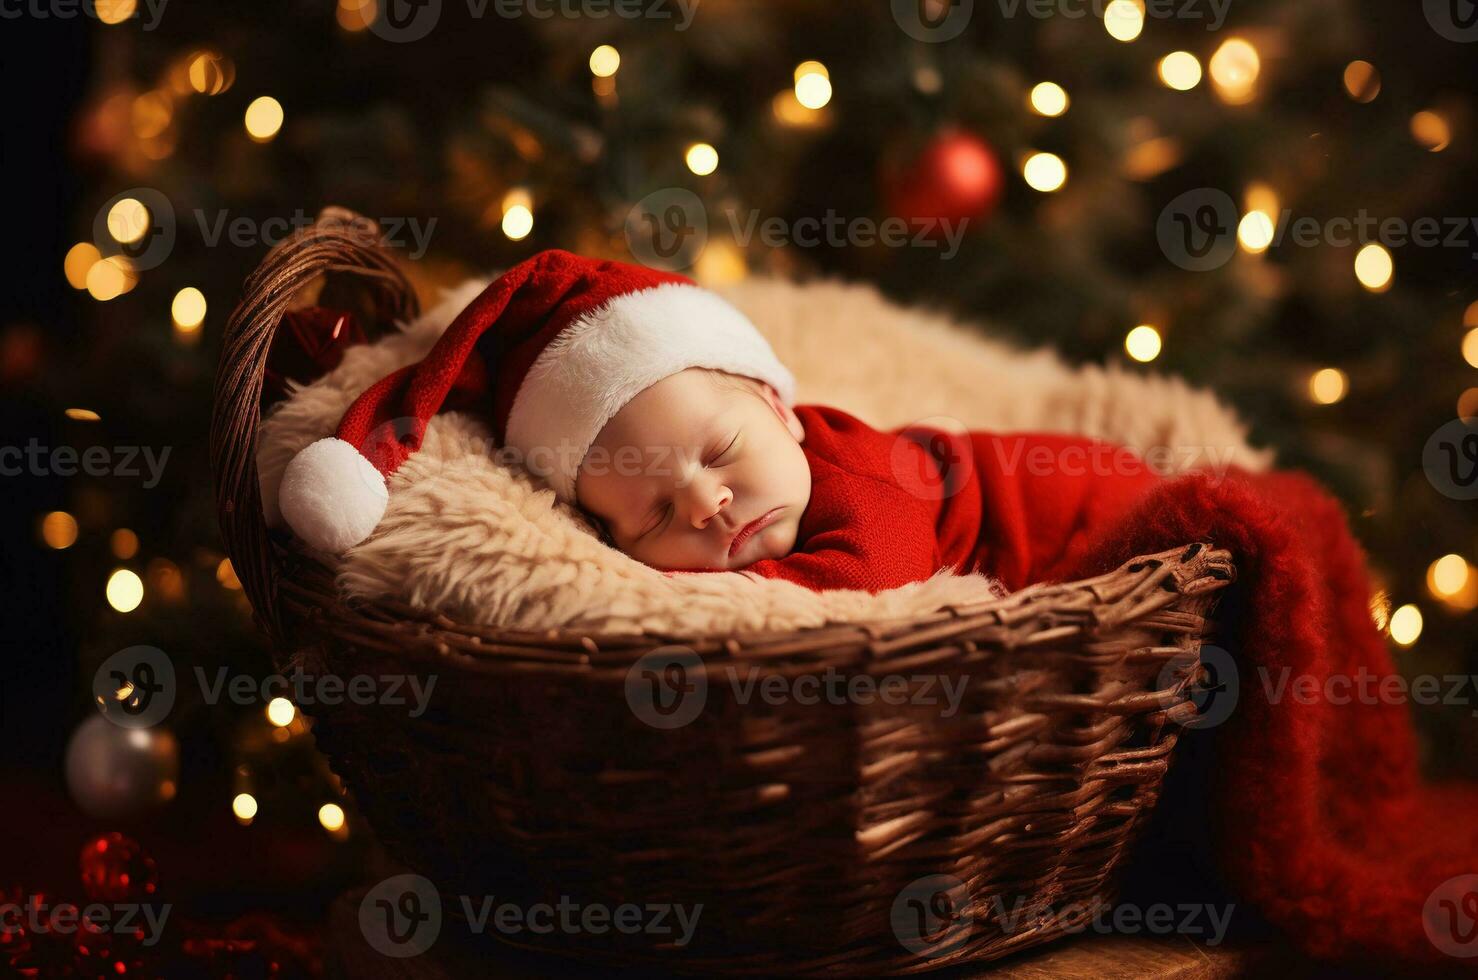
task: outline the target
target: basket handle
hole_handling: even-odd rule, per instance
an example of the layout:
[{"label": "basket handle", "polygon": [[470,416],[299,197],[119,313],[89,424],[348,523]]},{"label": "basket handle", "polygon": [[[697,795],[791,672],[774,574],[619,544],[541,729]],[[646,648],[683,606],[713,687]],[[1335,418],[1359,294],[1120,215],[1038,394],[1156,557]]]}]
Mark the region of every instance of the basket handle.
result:
[{"label": "basket handle", "polygon": [[315,222],[273,247],[245,282],[242,298],[228,320],[215,384],[210,439],[210,460],[215,483],[218,518],[227,554],[260,624],[280,646],[284,637],[277,593],[277,568],[263,513],[255,454],[260,417],[260,400],[268,353],[281,318],[300,291],[317,277],[331,273],[348,273],[368,296],[372,310],[366,329],[417,316],[420,305],[410,284],[381,243],[381,232],[376,222],[343,208],[329,207],[320,212]]}]

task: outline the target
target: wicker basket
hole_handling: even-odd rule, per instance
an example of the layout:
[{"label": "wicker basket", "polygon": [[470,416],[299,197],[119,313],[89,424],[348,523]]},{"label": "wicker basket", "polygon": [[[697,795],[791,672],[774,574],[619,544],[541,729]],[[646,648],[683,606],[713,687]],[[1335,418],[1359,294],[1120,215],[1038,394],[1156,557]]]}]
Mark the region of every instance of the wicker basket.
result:
[{"label": "wicker basket", "polygon": [[[1115,877],[1155,802],[1176,743],[1177,721],[1196,713],[1187,696],[1217,592],[1235,577],[1229,554],[1202,542],[1141,558],[1089,581],[1047,585],[906,621],[818,628],[782,634],[701,637],[514,632],[460,624],[392,601],[347,601],[334,586],[332,567],[264,524],[254,458],[264,364],[280,315],[307,284],[328,273],[329,287],[357,289],[369,326],[416,314],[416,298],[364,219],[332,208],[315,225],[273,249],[249,280],[227,328],[214,405],[212,460],[225,545],[256,614],[282,659],[320,674],[435,674],[436,688],[424,715],[350,703],[313,709],[314,736],[391,855],[437,884],[447,917],[459,916],[458,895],[495,895],[497,902],[703,906],[689,943],[654,928],[498,935],[507,941],[589,959],[704,972],[899,973],[997,957],[1050,940],[1072,926],[1051,913],[1067,903],[1113,900]],[[843,681],[853,684],[850,697],[830,697]]]}]

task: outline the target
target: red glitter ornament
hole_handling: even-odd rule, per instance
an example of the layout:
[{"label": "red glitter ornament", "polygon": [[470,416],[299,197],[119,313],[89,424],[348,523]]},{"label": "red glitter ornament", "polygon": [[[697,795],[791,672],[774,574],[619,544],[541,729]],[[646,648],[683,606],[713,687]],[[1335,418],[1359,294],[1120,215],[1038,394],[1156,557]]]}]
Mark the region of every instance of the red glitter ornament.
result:
[{"label": "red glitter ornament", "polygon": [[154,860],[147,855],[138,843],[120,833],[113,832],[96,836],[86,842],[80,854],[80,872],[84,889],[90,899],[103,902],[148,901],[157,890],[157,869]]}]

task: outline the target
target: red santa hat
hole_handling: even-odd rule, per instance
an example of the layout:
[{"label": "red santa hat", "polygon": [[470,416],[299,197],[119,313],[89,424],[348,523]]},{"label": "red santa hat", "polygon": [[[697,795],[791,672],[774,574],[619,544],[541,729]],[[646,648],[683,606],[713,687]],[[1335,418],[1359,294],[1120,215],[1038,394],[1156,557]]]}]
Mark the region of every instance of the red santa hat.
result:
[{"label": "red santa hat", "polygon": [[591,259],[549,249],[512,268],[488,287],[457,316],[422,361],[393,372],[362,393],[344,414],[334,437],[319,440],[298,453],[285,469],[279,492],[280,513],[299,538],[319,550],[338,552],[365,540],[375,528],[389,503],[386,480],[421,444],[429,418],[445,408],[482,407],[490,416],[495,438],[553,488],[560,499],[573,503],[577,469],[602,428],[634,396],[656,382],[691,366],[717,369],[770,383],[787,406],[794,401],[794,379],[753,324],[733,306],[683,276],[616,261]]}]

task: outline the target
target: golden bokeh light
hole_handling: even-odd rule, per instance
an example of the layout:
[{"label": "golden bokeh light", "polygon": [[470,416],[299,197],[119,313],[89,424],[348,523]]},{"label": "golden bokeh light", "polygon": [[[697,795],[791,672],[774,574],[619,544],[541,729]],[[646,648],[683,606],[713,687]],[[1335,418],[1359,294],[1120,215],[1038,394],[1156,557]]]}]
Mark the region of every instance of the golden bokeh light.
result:
[{"label": "golden bokeh light", "polygon": [[47,546],[56,550],[63,550],[70,547],[76,542],[78,535],[78,525],[70,513],[63,511],[53,511],[45,515],[40,522],[40,532],[42,539]]},{"label": "golden bokeh light", "polygon": [[[794,84],[794,91],[797,101],[807,109],[816,110],[823,108],[830,102],[833,92],[832,84],[822,65],[820,70],[798,75]],[[820,65],[814,61],[806,64]]]},{"label": "golden bokeh light", "polygon": [[1067,178],[1067,170],[1065,162],[1057,155],[1046,152],[1034,152],[1027,157],[1022,166],[1023,177],[1029,186],[1038,191],[1046,193],[1054,192],[1062,187]]},{"label": "golden bokeh light", "polygon": [[1193,54],[1184,50],[1173,52],[1162,58],[1158,64],[1158,71],[1161,82],[1169,88],[1179,91],[1187,91],[1196,87],[1202,79],[1203,72],[1200,60]]},{"label": "golden bokeh light", "polygon": [[378,15],[378,6],[375,0],[339,0],[336,10],[336,19],[341,28],[350,33],[358,33],[368,28],[375,20]]},{"label": "golden bokeh light", "polygon": [[106,25],[117,25],[133,17],[137,9],[137,0],[95,0],[95,10],[99,21]]},{"label": "golden bokeh light", "polygon": [[1055,117],[1062,115],[1068,108],[1070,101],[1066,91],[1057,83],[1044,81],[1033,87],[1029,96],[1029,103],[1033,111],[1042,116]]},{"label": "golden bokeh light", "polygon": [[149,230],[151,218],[147,207],[136,199],[125,197],[114,203],[107,214],[106,225],[110,235],[121,244],[132,244],[141,240]]},{"label": "golden bokeh light", "polygon": [[114,255],[97,262],[89,268],[86,279],[86,289],[95,300],[106,302],[128,292],[136,285],[138,278],[131,263],[121,255]]},{"label": "golden bokeh light", "polygon": [[1111,37],[1122,42],[1130,42],[1137,38],[1143,30],[1145,12],[1142,0],[1113,0],[1104,8],[1103,19],[1104,27]]},{"label": "golden bokeh light", "polygon": [[1392,612],[1389,623],[1389,632],[1393,640],[1403,646],[1409,646],[1417,641],[1423,629],[1423,617],[1417,606],[1408,602]]},{"label": "golden bokeh light", "polygon": [[319,823],[329,832],[333,833],[343,829],[345,822],[345,815],[343,809],[336,803],[325,803],[319,808],[318,815]]},{"label": "golden bokeh light", "polygon": [[1463,338],[1461,348],[1464,359],[1471,366],[1478,368],[1478,325],[1467,331]]},{"label": "golden bokeh light", "polygon": [[237,820],[244,825],[250,824],[258,812],[258,804],[255,798],[249,793],[239,793],[232,800],[232,811]]},{"label": "golden bokeh light", "polygon": [[277,727],[282,728],[291,724],[296,715],[296,709],[291,701],[282,697],[272,698],[267,706],[266,715],[270,723]]},{"label": "golden bokeh light", "polygon": [[1372,292],[1379,293],[1389,289],[1393,276],[1393,262],[1390,252],[1382,245],[1373,242],[1366,245],[1359,250],[1354,261],[1354,269],[1357,279],[1363,287]]},{"label": "golden bokeh light", "polygon": [[144,583],[136,573],[128,569],[119,568],[112,573],[107,582],[105,592],[108,603],[112,608],[121,613],[130,613],[142,603],[144,596]]},{"label": "golden bokeh light", "polygon": [[1424,110],[1416,113],[1411,117],[1410,124],[1411,135],[1419,145],[1431,152],[1439,152],[1447,148],[1451,142],[1451,129],[1446,119],[1436,111]]},{"label": "golden bokeh light", "polygon": [[281,129],[285,117],[283,107],[275,98],[268,96],[260,96],[249,104],[244,115],[244,125],[249,136],[256,142],[268,142],[275,138]]},{"label": "golden bokeh light", "polygon": [[1309,397],[1317,404],[1328,405],[1337,403],[1344,399],[1348,390],[1348,379],[1345,372],[1337,368],[1329,367],[1312,372],[1308,382]]},{"label": "golden bokeh light", "polygon": [[1126,334],[1124,345],[1126,351],[1133,360],[1147,363],[1158,357],[1162,349],[1162,339],[1160,333],[1154,326],[1147,324],[1140,324]]},{"label": "golden bokeh light", "polygon": [[1427,569],[1427,580],[1428,588],[1435,597],[1442,598],[1457,595],[1468,585],[1472,569],[1464,557],[1454,553],[1449,553],[1432,562]]},{"label": "golden bokeh light", "polygon": [[1354,101],[1361,103],[1369,103],[1377,97],[1381,88],[1381,79],[1378,70],[1369,62],[1362,60],[1356,60],[1349,63],[1344,70],[1342,81],[1346,92]]},{"label": "golden bokeh light", "polygon": [[685,152],[685,162],[691,172],[699,176],[705,176],[713,173],[717,168],[719,160],[717,151],[712,145],[705,142],[698,142],[690,145]]},{"label": "golden bokeh light", "polygon": [[608,78],[615,75],[620,65],[620,54],[614,46],[607,44],[602,44],[594,49],[589,58],[589,68],[593,75],[600,78]]},{"label": "golden bokeh light", "polygon": [[207,310],[207,302],[202,292],[194,286],[181,289],[175,296],[171,305],[172,320],[180,332],[192,333],[199,330],[205,318]]},{"label": "golden bokeh light", "polygon": [[129,560],[137,555],[140,543],[136,533],[127,528],[118,528],[110,536],[110,549],[115,557],[121,560]]},{"label": "golden bokeh light", "polygon": [[229,558],[225,558],[217,565],[216,574],[216,579],[222,587],[233,591],[241,589],[241,584],[232,564]]},{"label": "golden bokeh light", "polygon": [[190,89],[197,93],[212,96],[222,94],[230,88],[235,79],[235,66],[231,59],[213,50],[203,50],[194,54],[189,61],[186,75]]},{"label": "golden bokeh light", "polygon": [[102,260],[98,249],[91,242],[79,242],[69,249],[64,259],[64,271],[67,281],[74,289],[83,290],[87,289],[87,276],[93,265]]},{"label": "golden bokeh light", "polygon": [[1256,84],[1261,68],[1260,56],[1254,46],[1244,38],[1232,37],[1222,43],[1210,59],[1209,72],[1217,95],[1225,103],[1235,105],[1250,102],[1255,96]]}]

